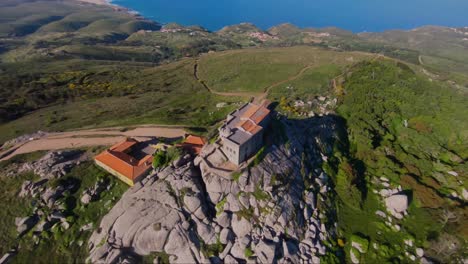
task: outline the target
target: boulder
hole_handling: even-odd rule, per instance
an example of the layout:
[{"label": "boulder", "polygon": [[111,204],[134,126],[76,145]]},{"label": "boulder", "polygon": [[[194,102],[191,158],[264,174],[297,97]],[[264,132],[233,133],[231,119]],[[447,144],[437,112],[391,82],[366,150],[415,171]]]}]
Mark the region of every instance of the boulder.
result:
[{"label": "boulder", "polygon": [[242,217],[235,216],[232,220],[232,228],[234,232],[237,237],[241,238],[250,233],[252,227],[251,223],[244,218]]},{"label": "boulder", "polygon": [[90,203],[92,199],[91,195],[87,193],[85,193],[81,198],[81,200],[80,198],[82,204],[86,205]]},{"label": "boulder", "polygon": [[198,234],[203,241],[208,244],[215,244],[216,242],[216,233],[214,232],[214,228],[210,225],[208,225],[202,222],[195,220],[196,224],[196,229]]},{"label": "boulder", "polygon": [[[212,225],[205,212],[206,200],[202,191],[197,172],[189,162],[188,164],[176,169],[170,167],[162,168],[160,173],[156,176],[148,178],[145,182],[128,189],[122,197],[102,220],[89,239],[90,254],[88,259],[90,263],[108,262],[110,254],[125,257],[130,254],[126,252],[119,252],[119,248],[132,248],[132,252],[141,255],[148,255],[152,252],[165,252],[171,256],[171,263],[205,263],[209,262],[200,254],[199,243],[199,238],[208,244],[216,244],[217,237],[214,231],[216,227]],[[181,194],[185,190],[191,190],[185,192],[183,203],[180,205],[174,194]],[[164,179],[160,178],[161,173],[165,173]],[[192,226],[188,219],[194,221]],[[184,213],[191,212],[190,216]]]},{"label": "boulder", "polygon": [[276,255],[276,245],[272,243],[261,240],[256,246],[254,251],[260,262],[261,263],[273,263],[275,259]]},{"label": "boulder", "polygon": [[224,263],[229,264],[238,264],[239,262],[231,255],[227,255],[224,259]]},{"label": "boulder", "polygon": [[351,246],[359,251],[359,253],[365,253],[368,251],[369,243],[368,239],[361,237],[357,235],[352,235],[350,241],[351,239]]},{"label": "boulder", "polygon": [[250,207],[250,203],[248,195],[245,193],[241,193],[239,196],[239,201],[242,206],[246,208],[249,208]]},{"label": "boulder", "polygon": [[200,207],[202,203],[199,197],[198,197],[194,195],[186,194],[184,197],[184,203],[189,212],[194,212]]},{"label": "boulder", "polygon": [[231,193],[229,193],[226,198],[226,201],[224,209],[227,211],[236,212],[241,210],[241,205],[234,195]]},{"label": "boulder", "polygon": [[62,221],[66,219],[66,217],[62,212],[58,211],[53,211],[50,215],[50,219],[53,220]]},{"label": "boulder", "polygon": [[65,190],[66,189],[62,186],[58,186],[57,188],[47,188],[43,194],[42,192],[41,198],[44,203],[50,208],[52,207],[57,200],[58,199],[60,198]]},{"label": "boulder", "polygon": [[173,263],[195,263],[197,262],[194,258],[189,247],[187,239],[182,232],[175,227],[171,232],[164,247],[164,251],[171,255],[177,256],[177,261]]},{"label": "boulder", "polygon": [[72,168],[88,158],[87,156],[83,154],[83,151],[77,150],[63,150],[61,151],[51,151],[46,154],[40,159],[31,163],[26,163],[20,168],[19,172],[32,171],[37,175],[38,175],[42,178],[46,178],[46,179],[62,177],[63,176],[72,169]]},{"label": "boulder", "polygon": [[41,232],[49,230],[53,225],[55,223],[50,221],[45,221],[43,220],[36,225],[36,231]]},{"label": "boulder", "polygon": [[233,246],[233,242],[228,242],[228,243],[225,247],[223,251],[223,252],[220,253],[219,256],[221,259],[225,259],[230,252]]},{"label": "boulder", "polygon": [[464,187],[462,191],[462,196],[464,200],[468,200],[468,192]]},{"label": "boulder", "polygon": [[350,250],[350,257],[351,261],[353,264],[357,264],[360,263],[360,254],[356,249],[352,248]]},{"label": "boulder", "polygon": [[83,225],[84,226],[80,227],[80,231],[88,231],[92,229],[93,229],[93,224],[91,223],[87,223],[89,224]]},{"label": "boulder", "polygon": [[61,227],[64,229],[62,230],[68,230],[70,228],[70,224],[66,221],[64,221],[61,223]]},{"label": "boulder", "polygon": [[388,216],[382,211],[378,210],[377,212],[376,210],[376,215],[382,217],[382,218],[386,218]]},{"label": "boulder", "polygon": [[237,242],[235,243],[234,243],[230,251],[230,254],[234,257],[238,259],[244,259],[246,258],[245,253],[245,247],[244,250],[238,242]]},{"label": "boulder", "polygon": [[232,243],[234,240],[234,234],[231,229],[227,228],[224,228],[220,233],[219,237],[220,241],[222,244],[226,244],[231,241]]},{"label": "boulder", "polygon": [[22,198],[28,196],[32,196],[32,197],[36,196],[37,193],[38,195],[40,188],[48,181],[46,180],[40,180],[36,182],[32,182],[27,180],[22,185],[20,193],[17,195]]},{"label": "boulder", "polygon": [[408,198],[406,195],[402,194],[398,194],[385,198],[385,203],[390,212],[401,213],[405,212],[407,210],[408,206]]},{"label": "boulder", "polygon": [[10,250],[9,252],[5,253],[2,257],[1,259],[0,257],[0,264],[6,264],[10,262],[10,260],[18,253],[14,250]]},{"label": "boulder", "polygon": [[225,228],[227,228],[231,226],[231,222],[232,214],[226,212],[222,212],[219,216],[216,217],[216,220],[219,225]]},{"label": "boulder", "polygon": [[33,216],[21,218],[18,218],[15,220],[17,228],[17,232],[21,235],[25,233],[31,229],[36,225],[39,220],[39,218],[37,215],[33,215]]},{"label": "boulder", "polygon": [[241,248],[245,249],[245,248],[249,246],[251,241],[251,237],[248,235],[244,236],[241,240],[240,238],[239,242],[241,246]]}]

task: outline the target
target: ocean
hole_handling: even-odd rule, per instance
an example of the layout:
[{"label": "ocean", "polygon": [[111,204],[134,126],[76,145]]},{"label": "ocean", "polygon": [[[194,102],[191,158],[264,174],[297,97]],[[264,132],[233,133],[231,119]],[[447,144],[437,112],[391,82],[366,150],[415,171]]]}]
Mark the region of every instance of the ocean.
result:
[{"label": "ocean", "polygon": [[409,29],[425,25],[436,25],[457,27],[468,26],[468,0],[233,0],[229,1],[217,0],[114,0],[112,3],[134,10],[146,17],[162,23],[175,22],[184,25],[200,25],[210,30],[218,30],[227,25],[237,24],[243,22],[250,22],[264,29],[283,23],[289,22],[301,27],[324,27],[333,26],[356,32],[377,32],[392,29]]}]

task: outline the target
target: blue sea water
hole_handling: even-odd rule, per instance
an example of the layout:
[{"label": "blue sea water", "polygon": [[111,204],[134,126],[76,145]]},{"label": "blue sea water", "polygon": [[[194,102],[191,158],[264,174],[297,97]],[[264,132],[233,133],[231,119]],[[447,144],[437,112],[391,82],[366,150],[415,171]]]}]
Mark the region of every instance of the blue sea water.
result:
[{"label": "blue sea water", "polygon": [[289,22],[301,27],[318,27],[335,26],[355,32],[371,31],[375,32],[391,29],[409,29],[423,25],[468,26],[468,0],[233,0],[229,1],[217,0],[116,0],[112,3],[138,11],[142,15],[162,23],[176,22],[183,25],[200,25],[210,30],[217,30],[227,25],[237,24],[243,22],[251,22],[264,29],[282,23]]}]

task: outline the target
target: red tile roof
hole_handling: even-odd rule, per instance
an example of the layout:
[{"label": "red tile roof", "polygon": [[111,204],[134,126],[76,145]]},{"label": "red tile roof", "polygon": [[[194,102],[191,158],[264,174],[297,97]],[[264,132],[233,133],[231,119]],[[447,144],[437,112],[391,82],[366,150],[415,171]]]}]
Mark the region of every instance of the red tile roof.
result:
[{"label": "red tile roof", "polygon": [[206,141],[204,138],[197,136],[191,135],[189,135],[185,138],[184,143],[196,145],[203,145],[207,142]]},{"label": "red tile roof", "polygon": [[124,152],[139,142],[131,138],[121,143],[115,145],[96,156],[95,160],[100,162],[107,166],[113,170],[124,176],[132,181],[136,179],[146,172],[151,166],[151,162],[152,156],[148,155],[139,160]]},{"label": "red tile roof", "polygon": [[261,130],[262,128],[250,120],[243,120],[245,121],[241,121],[238,125],[238,127],[243,129],[245,131],[251,134],[255,134]]},{"label": "red tile roof", "polygon": [[206,140],[202,137],[192,135],[188,135],[182,144],[183,147],[191,149],[197,154],[198,154],[202,151],[201,150],[206,143]]},{"label": "red tile roof", "polygon": [[236,125],[239,128],[251,134],[255,134],[261,130],[263,128],[262,127],[258,125],[267,117],[270,112],[264,105],[249,104],[249,107],[246,111],[241,117],[241,121]]},{"label": "red tile roof", "polygon": [[133,139],[126,139],[126,141],[119,143],[111,147],[110,150],[118,152],[124,152],[132,147],[139,142]]}]

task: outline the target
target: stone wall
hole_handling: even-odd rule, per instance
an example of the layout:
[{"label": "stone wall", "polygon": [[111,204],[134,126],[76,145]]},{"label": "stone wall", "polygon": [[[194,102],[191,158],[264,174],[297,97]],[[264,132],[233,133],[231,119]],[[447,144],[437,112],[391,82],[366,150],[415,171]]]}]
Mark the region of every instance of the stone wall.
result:
[{"label": "stone wall", "polygon": [[222,149],[224,153],[231,162],[237,165],[241,162],[239,158],[240,156],[240,150],[241,152],[240,146],[233,142],[227,139],[223,139],[223,144]]}]

